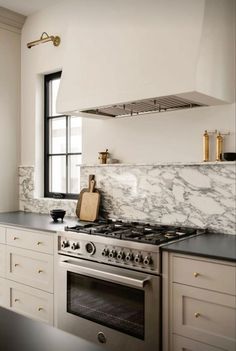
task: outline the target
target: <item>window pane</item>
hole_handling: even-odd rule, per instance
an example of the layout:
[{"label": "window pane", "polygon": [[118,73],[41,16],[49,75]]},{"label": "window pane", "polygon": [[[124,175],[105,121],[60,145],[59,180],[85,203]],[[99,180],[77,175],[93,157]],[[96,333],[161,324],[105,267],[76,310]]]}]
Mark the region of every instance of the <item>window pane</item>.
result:
[{"label": "window pane", "polygon": [[64,156],[53,156],[49,158],[49,192],[53,192],[66,193],[66,157]]},{"label": "window pane", "polygon": [[49,122],[49,149],[49,153],[65,153],[66,151],[66,118],[64,117],[58,117],[60,118],[50,119]]},{"label": "window pane", "polygon": [[54,79],[50,81],[49,86],[49,116],[54,116],[58,115],[56,112],[56,101],[59,88],[60,82],[60,78],[56,79]]},{"label": "window pane", "polygon": [[80,117],[71,116],[70,118],[69,116],[69,128],[68,133],[69,133],[68,137],[69,143],[69,152],[73,153],[78,152],[78,153],[82,152],[82,137],[81,139],[82,131],[82,118]]},{"label": "window pane", "polygon": [[69,166],[68,173],[68,192],[74,194],[78,194],[80,191],[80,169],[81,159],[81,155],[72,155],[68,157],[68,168]]}]

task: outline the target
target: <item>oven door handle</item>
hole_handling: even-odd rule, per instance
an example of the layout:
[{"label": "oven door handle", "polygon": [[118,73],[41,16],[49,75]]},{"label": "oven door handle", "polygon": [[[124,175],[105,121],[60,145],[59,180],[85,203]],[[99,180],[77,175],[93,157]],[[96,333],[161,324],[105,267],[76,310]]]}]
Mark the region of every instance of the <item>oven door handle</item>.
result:
[{"label": "oven door handle", "polygon": [[79,274],[83,274],[94,278],[106,279],[109,281],[124,285],[128,285],[137,288],[144,288],[146,283],[150,280],[150,276],[145,276],[144,278],[140,278],[136,276],[129,272],[129,275],[121,275],[109,272],[104,271],[97,269],[83,266],[71,260],[60,261],[60,266],[66,268],[66,270],[70,269],[75,272]]}]

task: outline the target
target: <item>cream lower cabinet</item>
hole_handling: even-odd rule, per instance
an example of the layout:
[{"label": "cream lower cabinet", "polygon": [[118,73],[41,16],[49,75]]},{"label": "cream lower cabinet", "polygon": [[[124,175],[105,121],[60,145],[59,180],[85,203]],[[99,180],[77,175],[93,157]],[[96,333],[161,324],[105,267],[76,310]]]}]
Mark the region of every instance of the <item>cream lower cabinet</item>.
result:
[{"label": "cream lower cabinet", "polygon": [[2,238],[0,246],[0,305],[8,308],[16,312],[27,316],[53,325],[54,283],[54,270],[53,255],[54,251],[53,242],[53,234],[36,231],[31,231],[27,229],[7,228],[0,227],[0,238]]},{"label": "cream lower cabinet", "polygon": [[213,350],[236,351],[236,265],[233,263],[171,253],[164,252],[163,259],[163,351],[209,351]]},{"label": "cream lower cabinet", "polygon": [[0,278],[0,306],[7,307],[8,303],[7,305],[7,292],[8,294],[7,286],[6,281],[7,283],[6,279],[2,278]]},{"label": "cream lower cabinet", "polygon": [[0,244],[0,277],[5,277],[5,268],[6,258],[5,251],[6,253],[6,248],[4,244]]}]

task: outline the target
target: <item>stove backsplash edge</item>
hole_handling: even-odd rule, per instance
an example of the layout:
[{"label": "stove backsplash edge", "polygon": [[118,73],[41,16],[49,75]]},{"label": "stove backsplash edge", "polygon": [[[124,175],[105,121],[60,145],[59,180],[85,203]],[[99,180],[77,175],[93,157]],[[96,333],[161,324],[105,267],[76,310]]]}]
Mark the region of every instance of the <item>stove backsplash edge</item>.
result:
[{"label": "stove backsplash edge", "polygon": [[[87,187],[89,174],[95,174],[98,188],[102,194],[101,214],[109,218],[126,220],[199,227],[204,228],[208,227],[213,231],[230,234],[236,234],[235,213],[236,198],[235,193],[236,163],[220,163],[204,164],[195,164],[165,164],[143,165],[107,165],[81,166],[81,187]],[[34,198],[34,167],[19,166],[19,194],[20,210],[41,213],[49,213],[50,209],[57,207],[64,208],[69,216],[74,216],[77,201],[40,198]]]}]

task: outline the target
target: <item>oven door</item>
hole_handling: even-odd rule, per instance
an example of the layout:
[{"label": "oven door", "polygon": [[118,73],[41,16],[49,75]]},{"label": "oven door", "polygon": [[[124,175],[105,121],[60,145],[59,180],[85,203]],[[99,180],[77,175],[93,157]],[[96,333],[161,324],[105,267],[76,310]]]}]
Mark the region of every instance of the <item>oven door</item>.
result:
[{"label": "oven door", "polygon": [[122,268],[118,268],[100,263],[77,259],[70,258],[60,255],[58,257],[58,270],[56,282],[56,326],[59,328],[103,346],[110,351],[128,351],[132,350],[139,351],[158,351],[160,342],[159,340],[160,302],[160,296],[159,277]]}]

